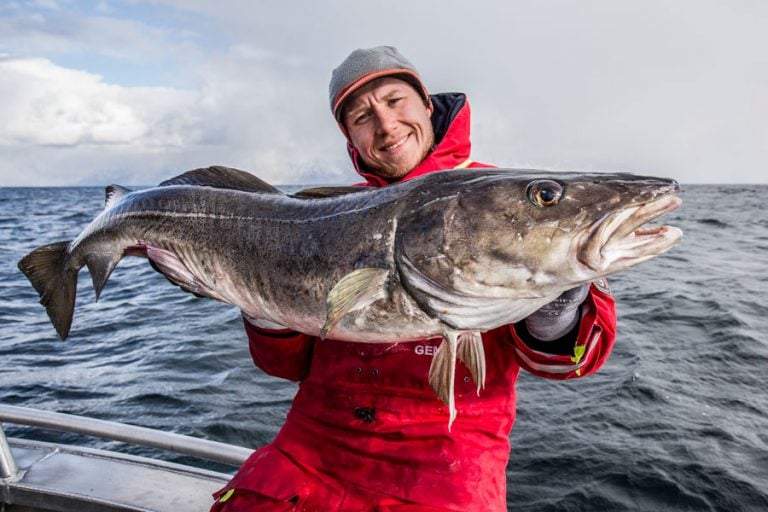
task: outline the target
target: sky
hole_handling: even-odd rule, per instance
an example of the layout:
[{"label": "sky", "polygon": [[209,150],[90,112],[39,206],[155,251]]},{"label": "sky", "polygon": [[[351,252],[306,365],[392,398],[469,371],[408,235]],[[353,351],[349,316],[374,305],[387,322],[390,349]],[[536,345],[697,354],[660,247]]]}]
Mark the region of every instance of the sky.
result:
[{"label": "sky", "polygon": [[221,164],[247,170],[273,184],[346,184],[358,181],[345,151],[345,140],[331,117],[327,90],[331,72],[354,48],[394,45],[417,67],[430,92],[465,91],[472,109],[472,158],[504,167],[572,171],[619,171],[675,178],[682,183],[768,183],[768,3],[763,0],[512,0],[372,2],[357,0],[216,0],[0,0],[0,186],[152,185],[190,169]]}]

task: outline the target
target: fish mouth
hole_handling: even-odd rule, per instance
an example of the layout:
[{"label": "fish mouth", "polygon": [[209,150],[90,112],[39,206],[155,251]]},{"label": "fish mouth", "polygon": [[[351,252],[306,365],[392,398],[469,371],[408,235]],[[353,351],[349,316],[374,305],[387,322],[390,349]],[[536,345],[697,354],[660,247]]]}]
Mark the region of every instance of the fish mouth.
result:
[{"label": "fish mouth", "polygon": [[666,251],[679,242],[682,238],[682,232],[679,228],[667,225],[644,227],[649,223],[658,218],[679,208],[683,202],[676,194],[669,194],[651,201],[619,210],[605,217],[590,229],[586,237],[586,243],[582,243],[578,253],[578,260],[589,268],[603,276],[631,267]]}]

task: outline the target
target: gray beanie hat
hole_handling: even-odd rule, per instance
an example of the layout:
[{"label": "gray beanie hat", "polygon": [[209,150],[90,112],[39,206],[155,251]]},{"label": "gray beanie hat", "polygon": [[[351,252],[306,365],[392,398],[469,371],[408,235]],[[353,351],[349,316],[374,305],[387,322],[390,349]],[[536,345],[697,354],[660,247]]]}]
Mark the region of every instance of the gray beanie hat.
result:
[{"label": "gray beanie hat", "polygon": [[367,49],[358,49],[354,51],[333,71],[329,86],[329,97],[331,109],[335,119],[339,122],[344,101],[357,89],[373,80],[386,76],[393,76],[403,79],[413,86],[425,101],[429,101],[429,94],[422,82],[414,66],[395,48],[391,46],[380,46]]}]

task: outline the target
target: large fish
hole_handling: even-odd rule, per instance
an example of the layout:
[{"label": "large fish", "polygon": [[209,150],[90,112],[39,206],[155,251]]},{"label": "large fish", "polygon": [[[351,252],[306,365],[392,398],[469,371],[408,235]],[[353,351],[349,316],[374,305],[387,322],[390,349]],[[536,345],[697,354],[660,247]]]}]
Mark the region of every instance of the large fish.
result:
[{"label": "large fish", "polygon": [[40,247],[21,259],[18,266],[35,287],[61,339],[68,337],[73,316],[78,272],[85,264],[90,271],[97,299],[115,266],[125,255],[145,256],[170,280],[188,291],[234,305],[251,317],[265,319],[311,335],[364,343],[403,342],[438,336],[445,338],[433,360],[428,381],[449,408],[451,423],[456,415],[453,392],[456,358],[468,367],[480,392],[486,374],[481,332],[521,320],[568,289],[626,269],[666,251],[681,239],[681,230],[667,226],[643,228],[646,223],[680,206],[676,181],[623,174],[587,174],[495,169],[441,171],[385,188],[324,188],[287,195],[248,173],[224,167],[213,167],[188,172],[151,189],[133,192],[118,186],[107,187],[106,208],[77,238]]}]

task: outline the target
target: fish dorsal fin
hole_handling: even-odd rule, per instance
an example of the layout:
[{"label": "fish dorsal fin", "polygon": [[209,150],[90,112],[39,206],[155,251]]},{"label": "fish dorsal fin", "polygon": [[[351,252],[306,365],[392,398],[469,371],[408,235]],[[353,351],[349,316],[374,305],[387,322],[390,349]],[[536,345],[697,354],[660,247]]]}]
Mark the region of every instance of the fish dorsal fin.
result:
[{"label": "fish dorsal fin", "polygon": [[283,194],[278,189],[247,172],[232,168],[221,166],[213,166],[206,168],[201,168],[189,171],[168,180],[162,182],[159,186],[183,185],[196,186],[206,186],[210,187],[237,190],[248,192]]},{"label": "fish dorsal fin", "polygon": [[105,193],[105,209],[109,209],[115,205],[121,199],[126,195],[133,191],[119,185],[113,185],[106,186]]},{"label": "fish dorsal fin", "polygon": [[339,186],[337,187],[315,187],[302,190],[291,194],[293,197],[311,199],[327,198],[362,192],[370,189],[367,187],[343,186]]}]

